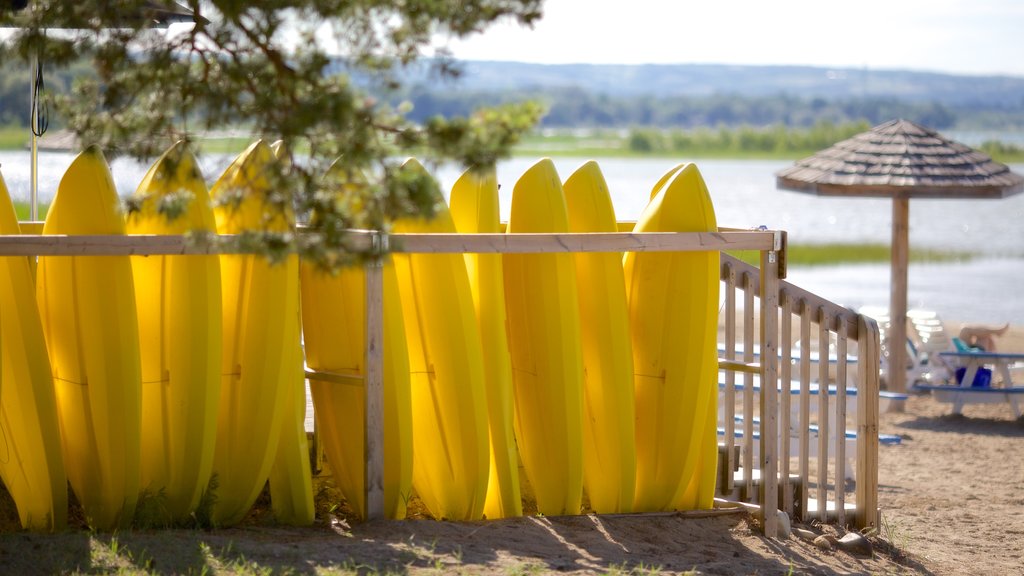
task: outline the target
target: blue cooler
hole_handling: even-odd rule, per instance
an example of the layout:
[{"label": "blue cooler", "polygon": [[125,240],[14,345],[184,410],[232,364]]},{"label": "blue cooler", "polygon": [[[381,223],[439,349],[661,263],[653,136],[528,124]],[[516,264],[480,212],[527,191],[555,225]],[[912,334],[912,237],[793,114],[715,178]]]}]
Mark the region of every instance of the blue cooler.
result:
[{"label": "blue cooler", "polygon": [[[991,385],[992,377],[992,370],[983,367],[978,369],[971,384],[971,387],[988,387]],[[962,385],[962,382],[966,372],[966,367],[961,367],[956,369],[955,373],[957,383]]]}]

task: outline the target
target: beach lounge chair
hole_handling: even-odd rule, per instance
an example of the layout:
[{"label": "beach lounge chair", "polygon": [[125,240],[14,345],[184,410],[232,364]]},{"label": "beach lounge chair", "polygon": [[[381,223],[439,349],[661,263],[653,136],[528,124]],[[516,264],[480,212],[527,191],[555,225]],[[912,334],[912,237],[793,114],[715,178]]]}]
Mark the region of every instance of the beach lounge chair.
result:
[{"label": "beach lounge chair", "polygon": [[[942,321],[936,312],[922,309],[912,309],[907,312],[908,327],[906,344],[907,372],[907,384],[928,384],[948,382],[957,368],[939,354],[955,349],[952,340],[946,331]],[[881,375],[887,374],[887,363],[891,344],[888,340],[890,320],[887,308],[878,306],[863,306],[857,311],[876,320],[882,337]]]}]

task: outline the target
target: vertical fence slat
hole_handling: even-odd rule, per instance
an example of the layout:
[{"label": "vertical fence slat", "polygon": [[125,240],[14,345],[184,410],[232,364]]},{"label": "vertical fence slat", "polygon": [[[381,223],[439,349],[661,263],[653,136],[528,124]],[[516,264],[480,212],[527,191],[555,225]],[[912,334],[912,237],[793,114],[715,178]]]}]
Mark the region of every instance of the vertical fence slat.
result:
[{"label": "vertical fence slat", "polygon": [[818,407],[817,415],[818,425],[817,491],[817,499],[819,519],[823,523],[827,521],[828,454],[829,426],[829,396],[828,392],[829,372],[829,317],[825,308],[820,308],[818,320]]},{"label": "vertical fence slat", "polygon": [[858,390],[857,431],[858,435],[855,497],[857,510],[857,528],[878,528],[878,424],[879,414],[878,401],[879,379],[879,333],[876,322],[860,314],[858,318]]},{"label": "vertical fence slat", "polygon": [[779,274],[779,252],[773,250],[761,253],[760,296],[760,329],[761,385],[761,448],[762,506],[765,537],[776,538],[778,529],[778,463],[779,437],[778,420],[779,412],[777,399],[779,392],[778,365],[779,361],[777,344],[779,311],[778,306],[780,281]]},{"label": "vertical fence slat", "polygon": [[366,385],[365,476],[365,498],[366,508],[364,517],[370,520],[384,519],[384,435],[383,412],[383,275],[382,259],[374,258],[365,266],[366,288]]},{"label": "vertical fence slat", "polygon": [[799,446],[800,501],[801,519],[806,521],[810,519],[808,512],[809,484],[809,437],[810,415],[810,387],[811,319],[812,309],[806,300],[801,300],[800,311],[801,309],[800,336],[801,347],[800,354],[800,384],[799,407],[799,420],[797,427]]},{"label": "vertical fence slat", "polygon": [[845,316],[837,316],[837,340],[836,353],[837,357],[836,378],[836,414],[835,418],[836,436],[836,449],[835,453],[836,473],[835,503],[837,514],[837,525],[846,526],[845,507],[846,451],[846,431],[847,401],[846,390],[847,368],[847,325]]},{"label": "vertical fence slat", "polygon": [[[726,460],[725,491],[731,491],[735,485],[734,473],[736,469],[735,438],[735,372],[731,370],[726,370],[725,377],[724,408],[723,413],[725,436]],[[725,358],[729,360],[735,360],[736,340],[736,272],[733,266],[727,265],[725,301]]]},{"label": "vertical fence slat", "polygon": [[[745,371],[744,376],[743,401],[743,461],[745,490],[749,499],[754,493],[753,471],[754,429],[754,389],[753,374]],[[743,354],[745,363],[752,363],[754,358],[754,340],[753,336],[754,316],[754,293],[751,276],[748,272],[744,272],[743,277],[744,302],[743,333]]]},{"label": "vertical fence slat", "polygon": [[779,414],[780,418],[779,426],[781,443],[779,452],[780,462],[780,481],[784,484],[782,509],[792,518],[794,510],[793,494],[790,478],[791,433],[792,428],[791,413],[792,350],[791,346],[792,324],[792,302],[787,292],[783,290],[780,294],[781,316],[780,331],[780,369],[779,367],[781,393]]}]

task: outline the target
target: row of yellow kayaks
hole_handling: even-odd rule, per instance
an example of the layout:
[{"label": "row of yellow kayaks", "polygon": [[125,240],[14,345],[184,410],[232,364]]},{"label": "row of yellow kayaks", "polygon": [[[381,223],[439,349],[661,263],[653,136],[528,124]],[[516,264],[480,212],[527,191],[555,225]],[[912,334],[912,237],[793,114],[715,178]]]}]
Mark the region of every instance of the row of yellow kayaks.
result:
[{"label": "row of yellow kayaks", "polygon": [[[9,457],[0,461],[0,473],[29,529],[56,529],[65,524],[68,480],[91,525],[103,529],[131,524],[137,505],[176,521],[200,514],[223,526],[242,519],[269,478],[273,511],[284,522],[303,524],[314,518],[303,416],[303,347],[307,366],[331,377],[309,379],[316,417],[337,486],[357,514],[365,514],[365,284],[361,267],[330,275],[292,256],[275,265],[258,256],[225,256],[40,257],[34,286],[27,258],[0,258],[0,316],[3,357],[0,423]],[[526,492],[541,514],[575,514],[588,507],[602,513],[711,507],[717,454],[715,427],[718,253],[605,253],[395,254],[384,268],[384,496],[387,515],[401,519],[414,492],[432,516],[454,520],[521,516]],[[275,150],[259,141],[240,155],[208,192],[193,156],[178,144],[148,171],[138,189],[142,209],[124,217],[104,157],[94,148],[80,154],[63,178],[42,230],[44,234],[179,234],[192,229],[232,234],[247,230],[288,231],[294,224],[290,211],[268,219]],[[597,164],[588,161],[563,182],[548,159],[527,170],[515,184],[506,232],[616,232],[617,225],[608,190]],[[635,232],[717,230],[711,199],[695,165],[680,165],[656,182]],[[497,180],[492,173],[466,173],[457,182],[434,220],[394,222],[395,232],[500,233]],[[0,234],[19,233],[10,200],[0,202]],[[186,198],[184,217],[169,221],[157,212],[159,204]],[[216,202],[231,195],[241,203]]]}]

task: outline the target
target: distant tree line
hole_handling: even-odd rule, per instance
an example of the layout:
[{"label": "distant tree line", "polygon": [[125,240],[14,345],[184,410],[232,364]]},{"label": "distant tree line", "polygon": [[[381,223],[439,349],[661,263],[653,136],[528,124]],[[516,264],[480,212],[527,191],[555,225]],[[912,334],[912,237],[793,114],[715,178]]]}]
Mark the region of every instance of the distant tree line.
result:
[{"label": "distant tree line", "polygon": [[737,94],[661,97],[652,95],[636,96],[613,96],[588,92],[579,88],[547,89],[539,91],[487,92],[461,91],[455,86],[428,86],[420,85],[394,98],[407,100],[413,104],[412,118],[422,121],[434,116],[462,114],[479,106],[533,99],[543,103],[548,111],[541,122],[543,127],[612,127],[627,128],[636,126],[670,128],[768,126],[811,127],[823,121],[837,125],[858,122],[875,125],[894,118],[905,118],[939,130],[960,129],[1024,130],[1024,102],[1019,106],[978,105],[955,107],[937,102],[913,102],[891,97],[843,98],[806,98],[785,94],[770,96],[746,96]]},{"label": "distant tree line", "polygon": [[[685,129],[731,127],[760,127],[762,132],[781,126],[809,129],[820,124],[840,125],[863,122],[873,126],[894,118],[906,118],[936,129],[1024,130],[1024,102],[1015,105],[981,102],[960,106],[940,103],[905,100],[894,97],[801,97],[796,95],[750,96],[736,94],[660,97],[655,95],[617,96],[591,92],[579,87],[524,89],[504,92],[461,90],[455,82],[413,84],[401,91],[381,96],[394,105],[407,101],[412,104],[411,120],[423,122],[437,116],[448,118],[466,115],[481,107],[532,100],[539,101],[547,109],[540,126],[551,128],[615,128],[652,127]],[[0,63],[0,125],[27,125],[29,72],[23,67]],[[84,64],[58,70],[46,70],[47,90],[67,93],[74,77],[92,73]],[[59,126],[61,120],[55,117],[53,125]]]},{"label": "distant tree line", "polygon": [[[18,62],[0,62],[0,126],[28,126],[30,110],[30,83],[31,73],[27,66]],[[44,93],[68,93],[72,85],[73,78],[93,74],[83,61],[66,67],[52,69],[44,67]],[[62,120],[55,114],[50,116],[50,128],[62,126]]]},{"label": "distant tree line", "polygon": [[746,154],[751,153],[775,154],[802,153],[826,148],[836,142],[853,136],[870,128],[866,121],[837,124],[827,121],[820,121],[808,128],[793,128],[778,124],[764,129],[751,126],[685,129],[666,129],[651,127],[639,127],[629,130],[626,147],[632,152],[643,153],[662,152],[685,153],[705,153],[709,152]]}]

